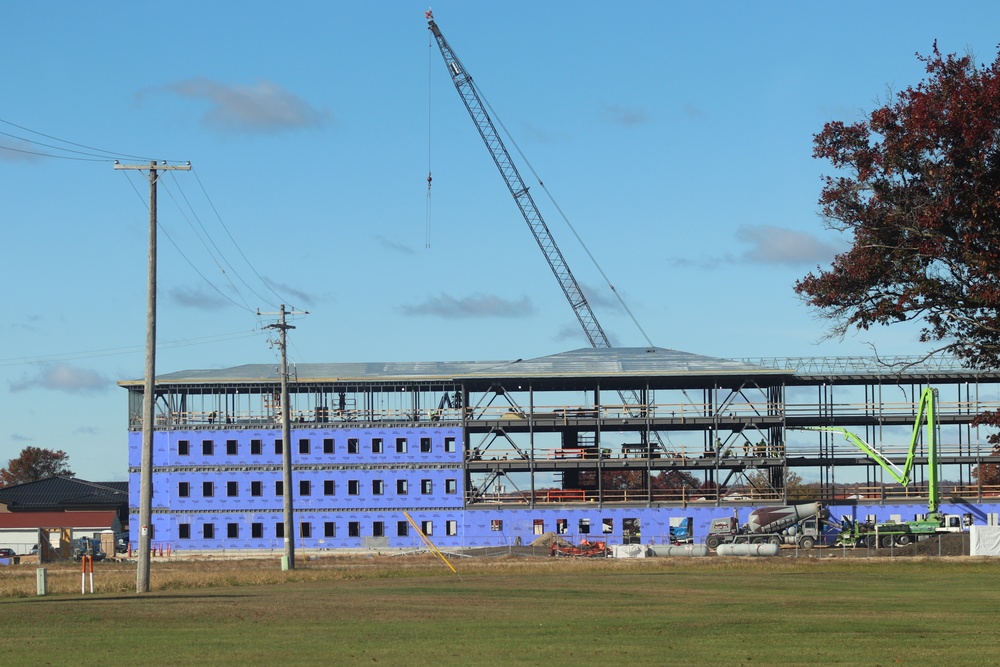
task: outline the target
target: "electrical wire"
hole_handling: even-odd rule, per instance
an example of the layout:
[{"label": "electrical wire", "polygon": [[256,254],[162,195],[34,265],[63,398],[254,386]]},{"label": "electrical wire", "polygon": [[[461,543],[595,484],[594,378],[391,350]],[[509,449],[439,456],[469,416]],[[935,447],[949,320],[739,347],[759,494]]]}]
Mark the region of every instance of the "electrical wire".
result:
[{"label": "electrical wire", "polygon": [[[179,179],[177,179],[175,174],[171,173],[171,176],[192,215],[198,223],[198,225],[204,234],[204,236],[215,250],[219,257],[244,286],[260,300],[265,303],[269,303],[266,299],[253,289],[243,278],[233,265],[225,256],[223,252],[216,243],[191,204],[182,187]],[[239,293],[238,288],[233,283],[226,269],[216,259],[216,262],[221,272],[225,275],[227,280],[235,292]],[[204,245],[205,241],[195,228],[195,234],[197,235]],[[234,239],[230,237],[238,251],[239,248]],[[212,252],[205,244],[205,246],[211,256]],[[252,310],[249,305],[247,303],[247,309]],[[241,256],[245,256],[240,252]],[[214,255],[212,260],[215,260]],[[245,304],[246,299],[243,299]]]},{"label": "electrical wire", "polygon": [[431,156],[432,140],[432,89],[433,37],[432,33],[428,30],[428,107],[427,116],[428,122],[427,133],[428,139],[427,156],[428,164],[427,187],[426,209],[425,232],[425,248],[430,248],[431,240],[432,198],[431,188],[432,184]]},{"label": "electrical wire", "polygon": [[[0,359],[0,366],[9,366],[59,362],[70,360],[134,354],[144,351],[145,347],[141,345],[117,348],[109,348],[86,351],[16,358]],[[188,339],[182,339],[157,343],[156,349],[169,349],[222,342],[255,336],[260,333],[257,329],[250,331],[234,332]]]},{"label": "electrical wire", "polygon": [[[85,149],[89,151],[94,151],[89,155],[104,154],[104,158],[117,159],[122,159],[124,158],[151,161],[153,158],[105,150],[66,140],[25,127],[4,119],[0,118],[0,122],[26,132],[71,146]],[[69,152],[86,154],[79,151],[43,144],[34,140],[5,133],[0,133],[27,142]],[[74,159],[61,156],[47,155],[51,157],[66,159]]]},{"label": "electrical wire", "polygon": [[[248,311],[253,312],[254,310],[246,301],[243,295],[232,281],[228,274],[209,246],[202,235],[191,222],[191,220],[175,198],[171,189],[166,183],[161,180],[161,184],[168,195],[177,207],[180,214],[185,218],[195,235],[199,240],[217,267],[226,279],[230,286],[243,302],[243,307]],[[196,214],[191,207],[186,197],[180,189],[178,181],[174,177],[174,184],[178,186],[178,191],[197,220]],[[205,230],[199,219],[198,222],[206,236],[208,236],[207,230]],[[213,240],[212,245],[217,251],[219,251]],[[212,285],[220,294],[223,292],[213,285]],[[233,299],[229,299],[234,303]]]},{"label": "electrical wire", "polygon": [[[283,296],[278,294],[271,286],[270,283],[263,278],[246,256],[241,249],[210,198],[196,170],[192,167],[192,171],[204,195],[220,224],[246,264],[265,287],[281,302],[287,303]],[[261,300],[273,307],[277,307],[273,303],[269,303],[266,299],[257,295]]]},{"label": "electrical wire", "polygon": [[[170,242],[195,273],[199,276],[214,290],[222,297],[239,308],[247,310],[252,313],[255,312],[247,306],[239,303],[227,295],[221,290],[200,271],[174,240],[167,229],[157,219],[157,228]],[[123,170],[131,184],[131,178],[128,170]],[[144,201],[144,206],[148,212],[148,203]],[[134,190],[139,194],[138,190],[134,184],[132,184]],[[170,193],[168,188],[168,195]]]}]

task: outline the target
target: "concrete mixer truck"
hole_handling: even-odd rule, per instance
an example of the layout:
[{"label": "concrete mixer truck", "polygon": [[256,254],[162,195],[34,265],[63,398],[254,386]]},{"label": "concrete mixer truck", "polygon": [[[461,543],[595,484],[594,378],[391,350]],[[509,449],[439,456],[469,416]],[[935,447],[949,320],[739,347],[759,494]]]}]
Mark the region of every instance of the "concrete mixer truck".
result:
[{"label": "concrete mixer truck", "polygon": [[804,503],[806,504],[758,508],[749,513],[747,523],[740,525],[738,519],[738,510],[734,510],[734,517],[712,519],[708,533],[705,539],[705,545],[712,550],[722,544],[759,544],[768,543],[778,545],[786,544],[797,545],[802,548],[810,549],[823,541],[823,524],[827,522],[829,513],[820,503]]}]

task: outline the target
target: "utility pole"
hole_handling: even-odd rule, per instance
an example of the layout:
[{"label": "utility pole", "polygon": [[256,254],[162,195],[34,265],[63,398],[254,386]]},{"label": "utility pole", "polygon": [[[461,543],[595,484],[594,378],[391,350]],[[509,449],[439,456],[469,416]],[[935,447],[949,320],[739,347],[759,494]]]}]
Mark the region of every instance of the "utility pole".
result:
[{"label": "utility pole", "polygon": [[281,393],[282,445],[284,549],[284,558],[283,569],[295,569],[294,546],[293,484],[292,477],[290,408],[288,382],[287,347],[287,330],[296,328],[286,322],[286,314],[309,314],[305,311],[287,311],[282,303],[279,313],[262,313],[258,310],[257,315],[279,315],[279,322],[265,327],[280,330],[279,347],[281,354]]},{"label": "utility pole", "polygon": [[140,478],[140,492],[138,554],[136,593],[144,593],[150,590],[150,567],[152,524],[152,486],[155,377],[157,246],[157,190],[158,172],[166,170],[182,170],[189,171],[191,167],[189,162],[184,165],[168,165],[164,162],[151,161],[148,165],[123,165],[115,161],[114,170],[149,170],[150,187],[149,206],[149,229],[146,334],[146,358],[143,403],[142,439]]}]

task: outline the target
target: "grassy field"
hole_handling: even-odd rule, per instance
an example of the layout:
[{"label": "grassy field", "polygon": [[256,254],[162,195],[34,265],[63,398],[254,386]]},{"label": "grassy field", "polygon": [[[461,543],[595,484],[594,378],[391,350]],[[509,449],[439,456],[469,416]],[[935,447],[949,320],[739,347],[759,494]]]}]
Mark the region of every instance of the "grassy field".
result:
[{"label": "grassy field", "polygon": [[992,579],[1000,573],[1000,563],[976,559],[659,559],[631,560],[506,559],[457,561],[458,577],[430,556],[319,559],[301,563],[294,572],[281,572],[276,561],[173,562],[152,564],[153,593],[136,596],[134,565],[97,564],[94,595],[81,595],[78,569],[48,567],[50,595],[35,598],[35,566],[0,567],[0,613],[3,619],[0,664],[287,665],[311,664],[422,665],[998,665],[997,629],[1000,624],[1000,588]]}]

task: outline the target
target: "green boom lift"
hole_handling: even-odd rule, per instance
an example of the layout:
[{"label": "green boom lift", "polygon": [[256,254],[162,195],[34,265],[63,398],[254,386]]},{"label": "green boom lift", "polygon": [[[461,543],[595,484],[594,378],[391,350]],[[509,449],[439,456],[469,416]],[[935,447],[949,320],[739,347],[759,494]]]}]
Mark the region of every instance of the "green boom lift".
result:
[{"label": "green boom lift", "polygon": [[855,521],[846,516],[842,518],[843,529],[837,540],[837,544],[851,546],[889,547],[894,544],[901,546],[906,545],[925,536],[943,532],[956,532],[962,530],[964,522],[961,517],[940,514],[939,499],[938,428],[936,422],[937,389],[925,388],[921,394],[906,460],[901,468],[858,436],[843,428],[830,426],[803,427],[808,430],[833,432],[842,434],[848,442],[866,454],[893,478],[905,488],[909,485],[921,432],[925,422],[927,427],[928,499],[928,511],[925,518],[899,522],[891,521],[880,523]]}]

